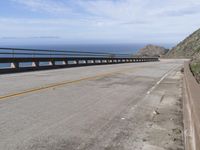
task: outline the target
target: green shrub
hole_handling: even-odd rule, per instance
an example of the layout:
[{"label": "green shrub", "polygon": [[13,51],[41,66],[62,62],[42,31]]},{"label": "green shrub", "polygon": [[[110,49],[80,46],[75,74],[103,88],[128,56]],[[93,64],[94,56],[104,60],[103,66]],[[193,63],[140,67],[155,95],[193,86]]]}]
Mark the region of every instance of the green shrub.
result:
[{"label": "green shrub", "polygon": [[190,65],[191,70],[193,73],[198,82],[200,83],[200,61],[196,62],[192,62]]},{"label": "green shrub", "polygon": [[196,63],[191,63],[190,65],[191,69],[194,74],[200,74],[200,62],[194,62]]}]

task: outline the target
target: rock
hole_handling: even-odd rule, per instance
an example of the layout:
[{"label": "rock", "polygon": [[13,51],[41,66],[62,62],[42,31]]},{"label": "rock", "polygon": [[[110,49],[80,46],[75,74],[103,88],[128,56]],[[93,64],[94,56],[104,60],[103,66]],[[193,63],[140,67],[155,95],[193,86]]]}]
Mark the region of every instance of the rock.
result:
[{"label": "rock", "polygon": [[180,129],[176,128],[177,129],[172,129],[173,133],[177,134],[181,134],[182,132]]},{"label": "rock", "polygon": [[155,115],[159,115],[160,113],[156,110],[154,110],[153,113]]},{"label": "rock", "polygon": [[160,57],[164,55],[168,52],[168,49],[166,49],[163,47],[152,45],[147,45],[147,46],[139,50],[139,53],[138,51],[137,55],[144,56],[153,56]]}]

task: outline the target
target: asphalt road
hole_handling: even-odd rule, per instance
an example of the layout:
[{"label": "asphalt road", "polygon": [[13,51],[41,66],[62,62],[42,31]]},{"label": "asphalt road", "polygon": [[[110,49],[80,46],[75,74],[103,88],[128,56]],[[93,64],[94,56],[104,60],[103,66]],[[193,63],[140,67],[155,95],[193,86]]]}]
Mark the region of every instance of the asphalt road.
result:
[{"label": "asphalt road", "polygon": [[[151,149],[156,150],[155,146],[161,148],[159,140],[155,143],[147,141],[150,134],[146,135],[150,129],[146,130],[149,126],[149,118],[152,118],[151,113],[158,114],[154,110],[158,105],[160,108],[160,102],[166,94],[172,99],[176,100],[181,94],[181,90],[177,88],[181,85],[181,75],[178,73],[183,65],[184,60],[162,60],[159,62],[139,63],[84,67],[45,71],[3,75],[0,76],[0,150],[74,150],[78,149],[83,150],[118,150]],[[160,87],[164,81],[169,81],[161,87]],[[183,143],[179,141],[176,145]],[[176,126],[177,124],[171,125]]]}]

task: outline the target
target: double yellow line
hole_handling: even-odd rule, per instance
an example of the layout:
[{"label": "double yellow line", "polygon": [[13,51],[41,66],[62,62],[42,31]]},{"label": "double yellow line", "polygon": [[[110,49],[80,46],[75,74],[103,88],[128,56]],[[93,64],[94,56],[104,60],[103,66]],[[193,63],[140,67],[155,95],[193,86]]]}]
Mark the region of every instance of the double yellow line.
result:
[{"label": "double yellow line", "polygon": [[[64,81],[57,83],[50,84],[40,87],[38,87],[26,90],[20,92],[12,93],[6,95],[0,96],[0,100],[5,100],[5,99],[17,97],[22,96],[28,94],[37,92],[49,89],[62,86],[70,84],[73,84],[88,80],[93,80],[98,78],[110,76],[118,73],[121,73],[129,71],[133,71],[132,69],[134,68],[125,68],[127,69],[118,70],[120,71],[115,71],[107,73],[101,74],[94,76],[83,78],[75,80],[69,81]],[[134,71],[139,70],[137,69],[141,69],[141,67],[139,68],[135,68]]]}]

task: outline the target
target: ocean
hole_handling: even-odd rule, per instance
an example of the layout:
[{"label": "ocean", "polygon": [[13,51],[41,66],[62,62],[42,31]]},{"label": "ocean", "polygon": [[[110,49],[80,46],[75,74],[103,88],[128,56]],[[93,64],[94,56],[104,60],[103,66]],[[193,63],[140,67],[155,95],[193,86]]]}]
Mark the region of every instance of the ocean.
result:
[{"label": "ocean", "polygon": [[[118,53],[123,53],[128,54],[126,53],[131,53],[131,54],[136,52],[141,48],[145,46],[145,44],[75,44],[67,44],[69,45],[59,44],[55,45],[51,44],[42,45],[38,45],[34,44],[36,45],[11,45],[13,46],[6,45],[6,47],[23,48],[43,49],[54,50],[58,50],[75,51],[82,51],[97,52],[101,52]],[[3,47],[2,45],[1,47]]]}]

